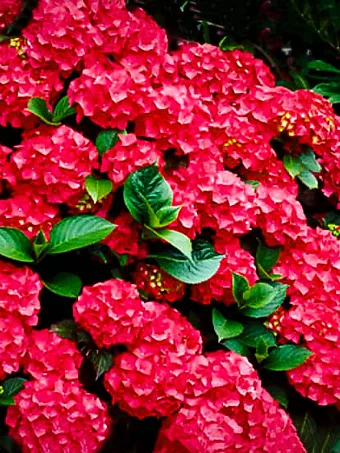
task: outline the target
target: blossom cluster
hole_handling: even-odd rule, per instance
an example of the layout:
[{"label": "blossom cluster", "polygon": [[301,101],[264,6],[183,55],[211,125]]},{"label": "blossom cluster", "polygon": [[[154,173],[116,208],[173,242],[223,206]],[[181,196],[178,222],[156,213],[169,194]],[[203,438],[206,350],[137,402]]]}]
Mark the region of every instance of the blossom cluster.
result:
[{"label": "blossom cluster", "polygon": [[104,383],[113,400],[123,410],[138,418],[154,417],[168,417],[162,426],[155,452],[183,451],[193,452],[214,451],[225,451],[226,447],[237,445],[238,450],[245,452],[252,448],[270,452],[274,445],[283,453],[288,440],[294,453],[305,451],[288,416],[262,387],[259,377],[247,359],[232,353],[219,352],[214,354],[202,354],[202,340],[199,332],[174,308],[155,302],[142,302],[138,296],[137,286],[120,280],[110,280],[90,287],[86,287],[74,306],[74,316],[76,321],[91,334],[98,346],[113,346],[122,342],[129,350],[115,356],[113,367],[105,374]]},{"label": "blossom cluster", "polygon": [[[118,226],[103,242],[117,259],[125,260],[123,280],[112,279],[85,286],[72,308],[75,322],[91,336],[97,348],[109,351],[120,345],[125,350],[114,354],[112,367],[104,375],[104,385],[112,400],[108,403],[85,390],[78,373],[83,359],[75,343],[40,327],[42,283],[37,273],[28,266],[17,266],[7,261],[0,261],[0,381],[20,370],[30,379],[15,397],[16,406],[9,407],[6,420],[11,435],[26,452],[96,452],[103,445],[114,422],[109,416],[108,404],[116,404],[133,417],[165,417],[154,453],[221,453],[229,449],[241,452],[305,452],[291,420],[264,388],[250,361],[232,352],[204,353],[204,338],[177,309],[189,301],[206,305],[215,302],[229,306],[235,303],[232,291],[232,272],[243,275],[252,286],[258,279],[254,253],[242,245],[244,238],[258,230],[268,247],[280,246],[281,254],[274,270],[288,286],[289,307],[280,310],[269,324],[282,344],[291,342],[308,347],[314,354],[302,365],[288,372],[288,379],[298,392],[322,405],[340,403],[339,335],[340,307],[340,241],[328,230],[312,227],[298,196],[304,186],[285,169],[284,157],[299,158],[309,149],[322,169],[313,173],[322,192],[334,209],[340,206],[340,121],[327,100],[307,90],[292,91],[276,85],[271,69],[251,54],[237,50],[225,52],[215,46],[182,41],[170,46],[166,32],[141,9],[128,10],[122,0],[40,0],[21,36],[0,42],[0,124],[18,137],[16,144],[0,143],[0,227],[17,228],[33,239],[40,230],[47,236],[58,220],[71,213],[93,213],[111,221]],[[216,273],[209,280],[191,285],[179,281],[148,259],[149,244],[143,235],[143,229],[123,205],[121,191],[130,174],[155,162],[173,192],[173,204],[181,209],[171,228],[193,239],[208,237],[216,252],[224,256]],[[40,97],[50,109],[66,93],[77,114],[65,124],[45,124],[27,108],[30,98]],[[100,175],[112,182],[112,193],[96,202],[88,197],[85,181],[88,175]],[[103,153],[96,148],[94,133],[105,129],[116,129],[116,142]],[[6,12],[20,10],[20,2],[8,1],[0,6],[0,29],[11,21]]]}]

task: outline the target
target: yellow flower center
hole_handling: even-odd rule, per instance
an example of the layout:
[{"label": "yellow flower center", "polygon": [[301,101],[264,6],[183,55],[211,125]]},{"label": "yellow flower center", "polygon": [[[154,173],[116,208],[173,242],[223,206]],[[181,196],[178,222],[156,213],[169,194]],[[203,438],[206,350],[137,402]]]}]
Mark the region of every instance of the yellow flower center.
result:
[{"label": "yellow flower center", "polygon": [[17,37],[19,38],[13,38],[9,40],[9,47],[12,47],[16,49],[18,54],[21,58],[26,58],[26,56],[24,50],[22,49],[22,45],[27,43],[26,42],[26,41],[21,38]]},{"label": "yellow flower center", "polygon": [[330,231],[331,231],[332,235],[336,237],[340,237],[340,226],[335,224],[328,224],[327,226]]},{"label": "yellow flower center", "polygon": [[240,147],[242,146],[235,138],[231,138],[227,140],[228,141],[224,143],[224,147],[235,146]]}]

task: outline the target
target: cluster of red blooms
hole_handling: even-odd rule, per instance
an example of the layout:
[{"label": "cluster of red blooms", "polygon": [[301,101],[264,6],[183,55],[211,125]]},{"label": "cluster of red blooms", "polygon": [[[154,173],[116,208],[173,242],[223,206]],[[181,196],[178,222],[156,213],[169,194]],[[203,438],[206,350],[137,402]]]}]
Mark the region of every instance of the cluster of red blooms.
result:
[{"label": "cluster of red blooms", "polygon": [[[325,196],[340,202],[340,121],[325,98],[305,90],[294,91],[275,86],[273,75],[265,64],[244,51],[225,52],[208,44],[181,42],[170,52],[166,32],[141,10],[129,11],[120,0],[40,0],[22,36],[0,43],[0,126],[16,128],[22,142],[12,148],[0,145],[0,225],[18,228],[32,238],[42,228],[46,234],[60,218],[60,205],[72,212],[92,212],[106,217],[109,198],[96,204],[84,205],[86,176],[94,170],[107,174],[117,192],[132,172],[156,162],[173,191],[174,205],[182,206],[177,219],[170,227],[193,238],[208,231],[217,253],[226,254],[217,273],[208,281],[188,287],[145,260],[149,245],[141,238],[141,227],[124,208],[109,219],[118,226],[104,242],[134,267],[131,277],[133,284],[115,279],[84,288],[73,310],[75,320],[89,333],[99,349],[123,344],[128,350],[116,356],[104,379],[106,389],[123,410],[137,417],[166,417],[154,452],[161,453],[222,453],[229,448],[241,452],[305,452],[290,419],[262,387],[257,374],[247,360],[234,353],[203,354],[200,333],[168,303],[179,302],[185,295],[197,303],[233,303],[231,284],[232,271],[244,275],[252,285],[257,279],[254,257],[241,247],[240,238],[255,228],[261,229],[268,246],[282,246],[281,257],[274,270],[290,285],[291,308],[274,316],[270,326],[278,332],[281,341],[303,342],[314,354],[302,365],[287,374],[297,391],[321,404],[340,404],[339,336],[340,306],[340,242],[328,231],[310,228],[297,197],[298,187],[271,145],[279,136],[283,152],[297,156],[308,147],[313,150],[323,170],[317,176]],[[78,373],[82,358],[75,345],[51,332],[35,330],[40,310],[39,294],[43,285],[31,269],[0,263],[0,380],[22,368],[31,379],[15,398],[16,405],[8,409],[7,422],[11,434],[27,452],[81,452],[95,453],[109,435],[111,423],[106,404],[85,391],[79,381]],[[31,97],[42,97],[51,107],[61,96],[64,88],[77,111],[75,127],[44,125],[26,109]],[[128,134],[119,134],[118,143],[100,157],[94,144],[84,136],[84,118],[100,128],[128,129]],[[21,2],[6,0],[0,7],[0,28],[8,24]]]},{"label": "cluster of red blooms", "polygon": [[39,277],[26,267],[20,268],[8,263],[1,263],[0,276],[1,289],[0,316],[1,339],[0,344],[0,379],[4,379],[6,374],[17,372],[20,366],[31,378],[17,397],[15,406],[11,406],[8,410],[6,422],[10,429],[11,436],[21,444],[24,452],[59,452],[61,447],[65,452],[72,453],[78,451],[95,452],[103,443],[109,434],[111,422],[107,412],[107,407],[101,400],[83,389],[78,380],[78,372],[83,358],[73,343],[47,330],[33,330],[37,324],[40,307],[39,294],[42,288]]}]

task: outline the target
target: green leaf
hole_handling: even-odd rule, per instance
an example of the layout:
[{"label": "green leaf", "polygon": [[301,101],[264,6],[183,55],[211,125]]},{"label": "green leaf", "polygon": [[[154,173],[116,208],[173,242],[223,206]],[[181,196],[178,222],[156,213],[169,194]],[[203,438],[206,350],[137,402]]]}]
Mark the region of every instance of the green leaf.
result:
[{"label": "green leaf", "polygon": [[340,70],[336,68],[332,65],[321,60],[315,60],[308,63],[307,66],[308,69],[312,69],[317,71],[328,72],[339,74],[340,74]]},{"label": "green leaf", "polygon": [[328,99],[331,104],[336,104],[340,103],[340,94],[335,94],[328,98]]},{"label": "green leaf", "polygon": [[74,108],[70,106],[68,96],[66,95],[59,100],[54,109],[52,120],[55,123],[59,123],[64,119],[75,114],[76,112],[75,108]]},{"label": "green leaf", "polygon": [[228,339],[239,336],[243,332],[243,328],[242,324],[236,321],[232,320],[228,320],[224,317],[222,313],[216,309],[213,309],[212,314],[212,318],[214,330],[218,338],[219,343],[220,342],[225,339]]},{"label": "green leaf", "polygon": [[0,405],[7,406],[14,405],[15,403],[14,399],[13,397],[22,390],[26,381],[26,379],[21,378],[17,377],[19,378],[14,378],[8,379],[1,384],[0,389],[1,389],[0,396]]},{"label": "green leaf", "polygon": [[248,320],[243,322],[243,326],[244,328],[243,332],[239,338],[241,342],[247,346],[252,347],[256,347],[257,342],[263,339],[269,347],[276,346],[276,340],[274,335],[272,331],[266,328],[262,322],[258,321],[251,319],[253,320]]},{"label": "green leaf", "polygon": [[315,421],[309,412],[307,412],[303,415],[293,415],[292,418],[298,433],[299,437],[303,443],[308,453],[321,453],[321,441],[318,427]]},{"label": "green leaf", "polygon": [[19,230],[15,228],[5,227],[0,227],[0,255],[17,261],[26,262],[34,262],[33,252],[31,243],[27,236]]},{"label": "green leaf", "polygon": [[285,371],[293,369],[299,366],[305,362],[312,354],[312,352],[305,348],[300,346],[294,345],[284,345],[276,348],[271,351],[267,360],[265,361],[264,366],[267,369],[275,371]]},{"label": "green leaf", "polygon": [[125,203],[132,216],[139,222],[149,226],[154,225],[157,221],[157,217],[155,213],[165,206],[171,206],[173,197],[170,186],[159,172],[155,163],[154,165],[143,168],[131,174],[128,178],[124,186],[124,190],[123,194]]},{"label": "green leaf", "polygon": [[208,21],[204,20],[203,20],[199,22],[201,22],[201,26],[203,35],[203,39],[205,43],[211,43],[209,27],[209,25]]},{"label": "green leaf", "polygon": [[340,81],[338,82],[321,83],[317,85],[313,88],[314,92],[328,98],[329,102],[333,104],[338,103],[340,102]]},{"label": "green leaf", "polygon": [[331,452],[332,453],[340,453],[340,439],[336,441],[334,445],[332,445]]},{"label": "green leaf", "polygon": [[276,295],[276,290],[269,284],[260,282],[256,284],[248,290],[244,292],[243,296],[244,302],[244,306],[247,307],[256,309],[265,307],[273,300]]},{"label": "green leaf", "polygon": [[267,280],[271,281],[272,279],[268,272],[266,272],[263,268],[260,263],[257,262],[256,264],[256,268],[257,272],[258,275],[261,280]]},{"label": "green leaf", "polygon": [[103,350],[97,350],[90,352],[92,353],[88,356],[93,366],[96,373],[96,380],[111,368],[113,364],[113,359],[112,355],[109,351]]},{"label": "green leaf", "polygon": [[187,236],[182,233],[172,230],[168,229],[158,230],[156,231],[149,227],[145,226],[148,234],[152,238],[160,239],[165,241],[180,251],[184,255],[191,260],[192,251],[192,247],[191,240]]},{"label": "green leaf", "polygon": [[24,387],[24,383],[28,380],[27,379],[16,377],[17,378],[6,379],[8,380],[4,381],[2,385],[4,390],[4,394],[7,396],[14,396],[20,392]]},{"label": "green leaf", "polygon": [[302,164],[306,167],[306,169],[316,173],[318,173],[323,169],[317,161],[314,153],[310,148],[302,153],[300,157],[301,159]]},{"label": "green leaf", "polygon": [[209,242],[202,240],[195,240],[192,245],[193,246],[192,259],[190,260],[180,252],[171,248],[159,248],[160,252],[154,255],[150,255],[150,257],[154,258],[163,270],[175,278],[185,283],[192,284],[197,284],[207,280],[213,276],[218,271],[221,261],[224,256],[215,252],[214,248]]},{"label": "green leaf", "polygon": [[274,288],[276,292],[274,297],[271,302],[263,307],[259,308],[255,308],[247,307],[242,308],[242,313],[246,316],[256,318],[266,317],[273,313],[284,301],[286,297],[286,292],[289,285],[285,285],[275,282],[267,283]]},{"label": "green leaf", "polygon": [[77,338],[77,345],[79,349],[82,353],[83,354],[88,357],[91,353],[91,349],[96,347],[90,334],[86,331],[82,329],[78,330],[77,330],[76,334]]},{"label": "green leaf", "polygon": [[308,453],[340,453],[340,429],[339,425],[334,424],[334,422],[326,416],[326,418],[321,424],[319,419],[317,423],[311,413],[307,412],[303,414],[293,414],[292,417],[295,427],[296,426],[299,437],[303,443]]},{"label": "green leaf", "polygon": [[269,349],[269,345],[267,343],[264,338],[259,338],[256,344],[256,349],[255,356],[258,362],[261,363],[263,360],[267,358],[269,354],[268,349]]},{"label": "green leaf", "polygon": [[44,278],[42,282],[44,286],[52,292],[56,294],[64,297],[77,298],[81,291],[82,287],[82,282],[80,278],[76,275],[72,273],[66,272],[60,272],[56,274],[47,278]]},{"label": "green leaf", "polygon": [[256,264],[258,265],[260,264],[263,269],[267,272],[268,272],[274,267],[278,260],[280,255],[280,247],[268,247],[261,241],[259,241],[259,242],[256,254]]},{"label": "green leaf", "polygon": [[284,156],[283,160],[284,166],[293,179],[294,178],[300,174],[303,170],[303,165],[300,159],[300,157],[296,157],[288,154]]},{"label": "green leaf", "polygon": [[122,133],[127,132],[116,129],[108,129],[100,132],[97,137],[96,142],[95,144],[99,154],[99,156],[101,156],[107,151],[111,149],[118,143],[119,139],[119,134]]},{"label": "green leaf", "polygon": [[78,325],[74,320],[68,319],[70,320],[64,320],[56,324],[52,325],[50,330],[55,333],[59,336],[66,339],[73,341],[77,341],[78,337],[77,333]]},{"label": "green leaf", "polygon": [[3,394],[1,395],[0,393],[0,406],[10,406],[15,405],[15,402],[13,397],[11,396],[6,396]]},{"label": "green leaf", "polygon": [[43,254],[48,244],[46,237],[43,231],[41,230],[40,230],[34,239],[33,244],[33,248],[35,255],[37,259]]},{"label": "green leaf", "polygon": [[289,403],[288,394],[285,388],[276,384],[269,384],[265,386],[265,388],[269,394],[285,408],[287,408]]},{"label": "green leaf", "polygon": [[251,185],[254,190],[256,191],[256,188],[260,186],[261,185],[260,182],[259,182],[255,180],[245,180],[244,182]]},{"label": "green leaf", "polygon": [[151,220],[150,218],[150,226],[153,228],[161,228],[166,226],[170,224],[176,220],[178,216],[181,206],[164,206],[155,213],[155,217]]},{"label": "green leaf", "polygon": [[303,75],[296,71],[291,70],[289,73],[297,89],[310,89],[310,86],[308,81]]},{"label": "green leaf", "polygon": [[48,108],[45,100],[38,97],[34,97],[29,100],[27,110],[40,118],[41,120],[50,125],[59,125],[62,123],[54,123],[53,120],[53,114]]},{"label": "green leaf", "polygon": [[328,213],[327,214],[324,220],[325,227],[326,226],[330,224],[340,225],[340,212],[332,211]]},{"label": "green leaf", "polygon": [[92,176],[93,175],[88,175],[85,180],[85,187],[87,191],[92,199],[94,203],[96,203],[104,198],[112,192],[113,186],[112,182],[108,180],[102,179],[98,179]]},{"label": "green leaf", "polygon": [[239,354],[243,356],[248,356],[250,355],[250,351],[248,347],[243,344],[238,338],[231,338],[233,339],[228,339],[223,341],[221,344],[230,350]]},{"label": "green leaf", "polygon": [[236,273],[232,273],[232,290],[233,296],[238,305],[242,305],[243,301],[244,303],[243,295],[250,287],[249,288],[249,283],[247,279],[241,275]]},{"label": "green leaf", "polygon": [[275,274],[266,272],[263,268],[259,263],[256,263],[257,271],[257,273],[260,279],[265,280],[274,281],[282,279],[284,277],[280,274]]},{"label": "green leaf", "polygon": [[85,215],[83,216],[75,216],[64,219],[53,227],[50,234],[50,241],[47,250],[48,255],[63,253],[82,248],[96,243],[102,240],[110,234],[114,230],[115,225],[100,217]]},{"label": "green leaf", "polygon": [[309,171],[307,170],[303,170],[298,176],[298,177],[302,183],[308,187],[310,189],[317,189],[318,187],[318,181],[314,175]]}]

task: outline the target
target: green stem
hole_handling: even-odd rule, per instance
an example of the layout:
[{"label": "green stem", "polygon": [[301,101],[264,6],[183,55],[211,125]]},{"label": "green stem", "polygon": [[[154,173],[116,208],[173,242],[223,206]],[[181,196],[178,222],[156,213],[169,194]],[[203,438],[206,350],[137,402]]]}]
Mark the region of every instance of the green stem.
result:
[{"label": "green stem", "polygon": [[263,48],[256,44],[254,44],[254,48],[256,48],[265,58],[268,62],[271,68],[276,71],[276,72],[280,79],[284,80],[284,76],[279,67],[274,60]]},{"label": "green stem", "polygon": [[321,40],[325,42],[334,49],[338,52],[340,52],[340,45],[338,39],[337,40],[337,44],[333,44],[322,31],[316,26],[312,17],[310,14],[308,16],[308,9],[306,12],[302,12],[297,5],[295,0],[291,0],[291,3],[300,17],[317,33]]}]

